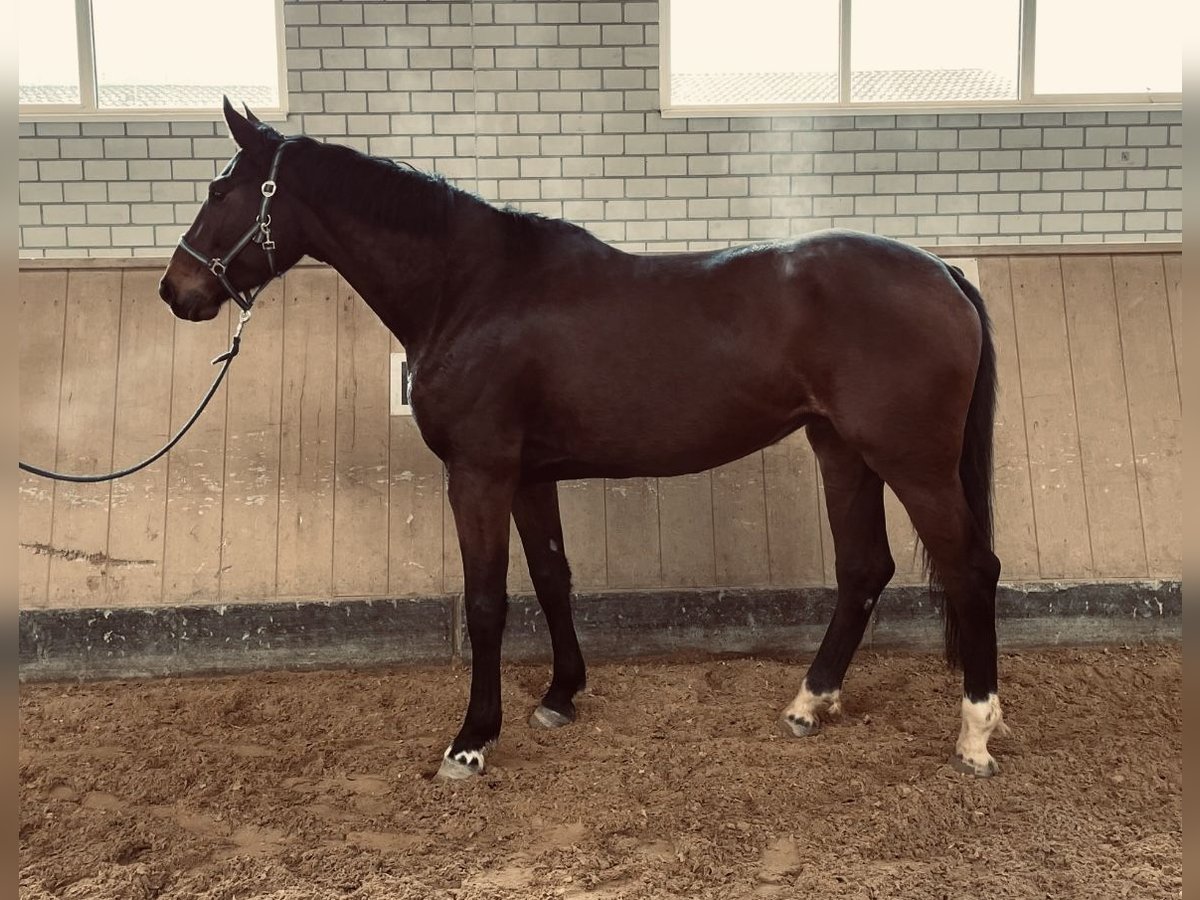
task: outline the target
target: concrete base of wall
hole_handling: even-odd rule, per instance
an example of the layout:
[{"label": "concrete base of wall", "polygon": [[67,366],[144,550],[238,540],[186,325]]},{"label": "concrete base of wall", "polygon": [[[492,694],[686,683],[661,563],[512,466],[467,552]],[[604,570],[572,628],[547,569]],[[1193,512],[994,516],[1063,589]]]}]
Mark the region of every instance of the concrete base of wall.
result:
[{"label": "concrete base of wall", "polygon": [[[26,609],[19,617],[19,675],[25,681],[218,674],[270,669],[305,669],[470,661],[461,596],[132,609]],[[651,657],[687,654],[804,656],[816,650],[833,610],[837,593],[830,588],[677,590],[577,594],[573,608],[581,643],[587,659]],[[999,641],[1005,647],[1181,639],[1182,601],[1180,581],[1006,585],[998,592]],[[923,587],[897,587],[885,591],[864,644],[878,648],[941,649],[940,609]],[[549,660],[550,645],[535,597],[518,595],[511,598],[504,648],[506,660]]]}]

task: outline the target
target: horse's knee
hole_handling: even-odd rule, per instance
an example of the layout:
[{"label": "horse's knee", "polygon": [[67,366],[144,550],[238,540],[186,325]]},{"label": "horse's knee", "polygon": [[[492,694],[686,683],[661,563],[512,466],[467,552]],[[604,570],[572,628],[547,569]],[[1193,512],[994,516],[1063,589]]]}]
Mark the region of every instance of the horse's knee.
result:
[{"label": "horse's knee", "polygon": [[840,589],[855,595],[862,595],[863,599],[874,601],[894,576],[896,567],[890,552],[884,550],[883,552],[855,558],[838,564],[836,568],[837,581]]},{"label": "horse's knee", "polygon": [[544,594],[547,598],[556,599],[569,596],[572,585],[572,578],[569,565],[562,553],[530,562],[530,577],[540,597]]}]

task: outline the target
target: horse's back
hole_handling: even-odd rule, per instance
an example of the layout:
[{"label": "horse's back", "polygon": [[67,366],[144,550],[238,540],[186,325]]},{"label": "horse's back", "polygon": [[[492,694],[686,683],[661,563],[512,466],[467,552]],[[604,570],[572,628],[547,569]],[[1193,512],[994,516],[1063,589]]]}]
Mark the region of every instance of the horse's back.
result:
[{"label": "horse's back", "polygon": [[[574,474],[624,474],[624,470],[664,475],[703,469],[737,458],[776,440],[816,415],[836,421],[846,408],[871,407],[904,390],[928,390],[930,379],[947,369],[937,357],[957,355],[942,345],[962,331],[963,298],[940,260],[917,248],[860,233],[831,231],[783,242],[710,252],[640,257],[631,255],[593,270],[580,264],[548,290],[544,308],[530,318],[526,354],[535,372],[537,454],[548,460],[582,460],[589,465],[567,470]],[[962,346],[958,368],[969,368],[970,346]]]}]

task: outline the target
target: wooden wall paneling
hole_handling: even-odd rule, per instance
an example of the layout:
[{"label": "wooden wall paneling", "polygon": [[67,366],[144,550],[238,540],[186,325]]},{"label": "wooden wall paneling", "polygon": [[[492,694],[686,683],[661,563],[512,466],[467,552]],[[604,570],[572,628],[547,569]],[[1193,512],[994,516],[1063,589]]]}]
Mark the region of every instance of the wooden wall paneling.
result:
[{"label": "wooden wall paneling", "polygon": [[337,281],[338,307],[338,329],[333,578],[335,596],[385,595],[388,589],[388,509],[390,430],[389,410],[391,333],[365,303],[340,276]]},{"label": "wooden wall paneling", "polygon": [[1034,513],[1026,422],[1008,257],[981,257],[978,261],[980,280],[979,286],[991,318],[997,358],[997,376],[998,388],[994,429],[994,467],[993,488],[994,549],[1002,565],[1001,580],[1012,582],[1034,580],[1039,577],[1037,530]]},{"label": "wooden wall paneling", "polygon": [[1180,577],[1182,573],[1183,486],[1182,475],[1183,437],[1181,407],[1163,265],[1160,255],[1113,257],[1114,278],[1124,354],[1126,383],[1129,397],[1129,411],[1148,566],[1151,577]]},{"label": "wooden wall paneling", "polygon": [[[126,467],[149,456],[171,437],[171,374],[173,366],[175,318],[156,293],[161,270],[131,269],[123,271],[113,450],[113,467]],[[164,457],[146,469],[112,482],[108,543],[110,560],[108,570],[109,604],[128,606],[153,606],[162,600],[167,488],[167,462]]]},{"label": "wooden wall paneling", "polygon": [[[441,462],[424,443],[412,416],[390,416],[389,508],[389,593],[396,595],[425,595],[461,591],[461,563],[450,569],[444,554],[458,552],[448,505],[444,468]],[[400,344],[392,338],[392,351],[402,350]]]},{"label": "wooden wall paneling", "polygon": [[[58,445],[55,470],[83,474],[111,471],[121,295],[120,271],[71,271],[68,279]],[[55,487],[49,574],[48,605],[61,607],[103,605],[108,601],[107,574],[110,483],[80,484],[61,482]]]},{"label": "wooden wall paneling", "polygon": [[[214,602],[219,599],[222,558],[222,523],[224,503],[224,460],[228,390],[227,383],[219,390],[191,430],[167,456],[167,507],[163,570],[163,603],[174,605],[195,602]],[[229,347],[229,302],[214,321],[200,323],[178,320],[174,323],[174,359],[171,396],[171,433],[175,432],[194,411],[216,374],[210,361]]]},{"label": "wooden wall paneling", "polygon": [[771,584],[779,586],[813,586],[825,583],[821,536],[821,507],[815,457],[803,429],[788,436],[778,443],[763,449],[767,528]]},{"label": "wooden wall paneling", "polygon": [[[256,299],[252,320],[245,327],[241,352],[231,369],[226,386],[228,435],[226,440],[225,485],[223,504],[221,599],[229,601],[269,600],[275,597],[279,542],[280,484],[280,446],[283,382],[284,322],[284,280],[275,280]],[[231,329],[238,317],[231,314]]]},{"label": "wooden wall paneling", "polygon": [[927,580],[924,571],[921,550],[921,546],[906,509],[891,489],[885,485],[884,492],[884,504],[889,546],[896,568],[891,584],[901,585],[922,584]]},{"label": "wooden wall paneling", "polygon": [[443,512],[442,577],[443,590],[448,593],[461,593],[464,589],[464,578],[461,551],[453,511],[449,503],[448,478],[443,467],[443,483],[442,496]]},{"label": "wooden wall paneling", "polygon": [[607,554],[605,502],[606,494],[603,479],[562,481],[558,486],[560,510],[563,527],[565,547],[572,573],[572,582],[575,590],[595,590],[607,587]]},{"label": "wooden wall paneling", "polygon": [[1081,455],[1095,572],[1100,577],[1143,577],[1148,573],[1139,505],[1111,260],[1106,256],[1062,257],[1063,283],[1080,440]]},{"label": "wooden wall paneling", "polygon": [[332,269],[300,269],[290,271],[284,281],[282,416],[281,421],[279,543],[277,590],[280,597],[329,597],[332,593],[334,458],[337,356],[337,275]]},{"label": "wooden wall paneling", "polygon": [[661,562],[659,520],[658,481],[653,478],[605,479],[606,503],[606,526],[605,537],[607,546],[608,584],[610,588],[658,587],[661,583]]},{"label": "wooden wall paneling", "polygon": [[670,478],[658,478],[661,551],[663,585],[670,587],[712,586],[717,584],[714,537],[713,492],[711,471]]},{"label": "wooden wall paneling", "polygon": [[823,574],[823,584],[832,587],[836,586],[836,554],[831,530],[823,480],[818,463],[817,474],[818,519],[819,521]]},{"label": "wooden wall paneling", "polygon": [[716,468],[713,472],[713,513],[718,585],[747,586],[768,584],[770,579],[766,502],[764,490],[764,464],[761,452],[756,453]]},{"label": "wooden wall paneling", "polygon": [[1040,573],[1043,578],[1087,578],[1094,573],[1080,455],[1074,384],[1072,378],[1060,264],[1058,257],[1013,257],[1010,262],[1014,315],[1018,345],[1037,531]]},{"label": "wooden wall paneling", "polygon": [[507,579],[507,589],[509,593],[533,593],[533,585],[523,547],[515,522],[510,517],[509,556],[509,565]]},{"label": "wooden wall paneling", "polygon": [[1162,257],[1166,284],[1177,375],[1182,395],[1183,369],[1183,307],[1182,284],[1182,256],[1178,254],[1167,254]]},{"label": "wooden wall paneling", "polygon": [[[19,457],[23,462],[54,470],[57,454],[68,274],[60,270],[21,272],[19,280],[19,340],[18,375],[19,405],[18,434]],[[18,477],[18,600],[20,608],[47,606],[53,514],[56,482],[20,471]]]}]

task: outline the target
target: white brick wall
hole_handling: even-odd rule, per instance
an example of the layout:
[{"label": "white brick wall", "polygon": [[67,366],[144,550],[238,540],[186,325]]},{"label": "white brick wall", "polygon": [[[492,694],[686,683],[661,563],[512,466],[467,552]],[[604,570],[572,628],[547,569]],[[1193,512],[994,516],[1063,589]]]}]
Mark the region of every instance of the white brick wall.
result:
[{"label": "white brick wall", "polygon": [[[1182,229],[1182,115],[1178,111],[693,119],[661,119],[657,108],[657,3],[637,0],[522,2],[351,0],[332,2],[287,1],[285,8],[291,116],[283,131],[308,133],[436,171],[489,200],[573,220],[632,251],[698,249],[787,236],[829,226],[853,227],[925,243],[1011,243],[1176,240]],[[19,132],[21,256],[158,255],[174,245],[231,146],[218,123],[23,123]]]}]

